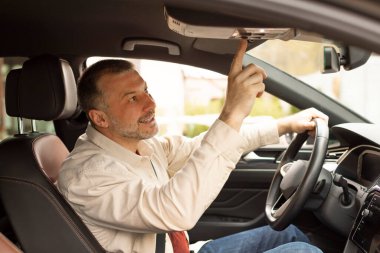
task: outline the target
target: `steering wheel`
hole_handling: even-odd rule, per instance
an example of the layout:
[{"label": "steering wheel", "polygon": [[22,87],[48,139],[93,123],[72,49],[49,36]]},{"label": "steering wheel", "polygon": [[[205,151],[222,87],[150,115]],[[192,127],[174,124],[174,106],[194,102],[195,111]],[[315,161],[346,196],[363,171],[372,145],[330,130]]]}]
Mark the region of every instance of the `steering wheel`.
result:
[{"label": "steering wheel", "polygon": [[314,119],[316,126],[316,131],[311,155],[308,161],[304,160],[299,160],[295,161],[296,156],[301,148],[304,142],[308,139],[309,135],[305,132],[296,136],[287,149],[274,175],[267,197],[265,209],[266,217],[270,226],[276,230],[283,230],[290,224],[293,219],[301,210],[310,194],[312,193],[322,168],[327,149],[329,134],[329,129],[326,123],[321,119]]}]

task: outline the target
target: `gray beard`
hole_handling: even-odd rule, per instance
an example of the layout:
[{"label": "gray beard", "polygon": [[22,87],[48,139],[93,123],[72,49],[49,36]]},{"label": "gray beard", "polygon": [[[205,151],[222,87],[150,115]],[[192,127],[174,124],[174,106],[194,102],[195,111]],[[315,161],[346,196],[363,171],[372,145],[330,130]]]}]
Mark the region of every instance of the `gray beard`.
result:
[{"label": "gray beard", "polygon": [[158,128],[156,131],[152,132],[148,132],[146,133],[138,131],[138,127],[136,127],[136,130],[128,130],[124,128],[122,128],[117,120],[112,120],[112,124],[114,125],[114,129],[116,133],[124,138],[130,139],[143,140],[148,139],[156,135],[158,131]]}]

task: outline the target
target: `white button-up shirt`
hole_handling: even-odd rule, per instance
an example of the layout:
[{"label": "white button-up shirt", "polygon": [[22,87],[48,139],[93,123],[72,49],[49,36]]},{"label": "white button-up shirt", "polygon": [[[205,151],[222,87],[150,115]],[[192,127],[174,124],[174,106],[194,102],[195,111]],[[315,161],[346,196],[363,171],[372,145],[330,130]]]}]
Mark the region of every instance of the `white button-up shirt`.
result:
[{"label": "white button-up shirt", "polygon": [[[278,142],[278,130],[274,120],[258,123],[247,129],[243,129],[240,134],[223,122],[217,120],[206,134],[191,139],[179,136],[173,137],[156,137],[140,142],[138,148],[139,155],[128,150],[103,135],[91,126],[87,128],[86,133],[79,138],[74,149],[64,163],[58,179],[58,188],[82,219],[103,247],[109,252],[122,252],[155,253],[155,247],[156,233],[171,231],[185,231],[191,229],[217,196],[240,158],[243,152],[256,149],[260,146]],[[170,239],[166,239],[166,253],[172,253],[172,248]]]}]

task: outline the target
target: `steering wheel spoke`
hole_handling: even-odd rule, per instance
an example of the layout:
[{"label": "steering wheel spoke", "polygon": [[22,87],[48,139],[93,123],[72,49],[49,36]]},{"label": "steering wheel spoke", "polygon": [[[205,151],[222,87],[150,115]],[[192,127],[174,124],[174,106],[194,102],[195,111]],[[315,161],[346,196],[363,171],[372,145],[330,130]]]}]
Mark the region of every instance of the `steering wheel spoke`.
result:
[{"label": "steering wheel spoke", "polygon": [[[291,201],[292,201],[292,197],[288,199],[284,202],[283,202],[279,208],[275,210],[274,208],[273,210],[273,214],[272,214],[274,218],[277,218],[282,216],[285,211],[288,207]],[[281,198],[282,197],[284,201],[285,199],[281,194]]]}]

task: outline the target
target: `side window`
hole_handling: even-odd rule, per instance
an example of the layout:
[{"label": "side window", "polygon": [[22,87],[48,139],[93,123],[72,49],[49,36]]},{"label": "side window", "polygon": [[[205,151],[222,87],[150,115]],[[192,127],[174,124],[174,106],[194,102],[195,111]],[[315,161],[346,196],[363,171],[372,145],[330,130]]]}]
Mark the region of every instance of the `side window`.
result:
[{"label": "side window", "polygon": [[[173,134],[184,135],[190,137],[196,136],[202,132],[206,131],[217,118],[223,106],[227,85],[227,76],[211,71],[190,66],[158,61],[127,59],[134,63],[137,69],[140,74],[148,84],[149,91],[155,99],[157,105],[156,114],[157,121],[162,135]],[[297,112],[299,110],[293,106],[266,92],[256,103],[246,123],[254,121],[262,117],[270,116],[277,118]],[[90,57],[86,63],[88,66],[103,58],[97,57]]]},{"label": "side window", "polygon": [[[0,58],[0,140],[2,140],[9,136],[14,135],[12,134],[18,133],[18,129],[17,118],[10,117],[6,114],[5,101],[5,82],[7,74],[13,69],[21,68],[22,64],[26,59],[24,58],[12,57],[7,58]],[[40,121],[36,121],[36,129],[41,132],[46,132],[53,133],[55,132],[54,127],[52,122]],[[31,124],[30,120],[24,120],[24,128],[25,132],[31,131]]]}]

